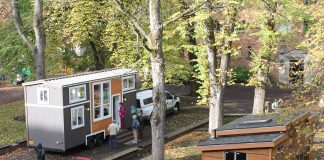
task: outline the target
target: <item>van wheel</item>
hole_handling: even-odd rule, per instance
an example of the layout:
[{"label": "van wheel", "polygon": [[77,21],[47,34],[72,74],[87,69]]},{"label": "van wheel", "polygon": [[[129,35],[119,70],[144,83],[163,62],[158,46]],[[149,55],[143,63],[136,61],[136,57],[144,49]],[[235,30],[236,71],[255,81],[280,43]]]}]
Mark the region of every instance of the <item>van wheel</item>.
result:
[{"label": "van wheel", "polygon": [[100,134],[96,136],[95,142],[97,146],[102,145],[104,142],[104,138],[102,134]]},{"label": "van wheel", "polygon": [[176,103],[174,107],[173,108],[173,114],[178,114],[180,111],[180,107],[179,103]]}]

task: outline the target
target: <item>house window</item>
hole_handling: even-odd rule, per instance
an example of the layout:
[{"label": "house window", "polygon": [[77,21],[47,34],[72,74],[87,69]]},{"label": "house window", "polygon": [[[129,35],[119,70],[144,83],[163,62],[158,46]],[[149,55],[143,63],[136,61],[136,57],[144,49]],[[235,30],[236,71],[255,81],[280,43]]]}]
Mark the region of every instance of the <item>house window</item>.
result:
[{"label": "house window", "polygon": [[69,90],[69,102],[72,103],[78,102],[81,101],[86,100],[86,85],[82,85],[80,86],[70,87]]},{"label": "house window", "polygon": [[124,77],[123,80],[123,90],[126,91],[128,90],[135,89],[135,76],[131,76],[127,77]]},{"label": "house window", "polygon": [[81,107],[76,107],[71,109],[71,122],[72,130],[78,128],[83,127],[84,125],[84,106],[79,106]]},{"label": "house window", "polygon": [[251,59],[252,57],[253,49],[252,51],[252,46],[248,46],[247,53],[247,59]]},{"label": "house window", "polygon": [[38,104],[49,104],[49,88],[37,88],[37,100]]},{"label": "house window", "polygon": [[225,159],[223,160],[247,160],[247,154],[242,152],[229,152],[228,151],[224,152],[225,154]]},{"label": "house window", "polygon": [[104,82],[100,83],[97,83],[93,85],[93,101],[94,115],[94,119],[97,120],[101,120],[106,118],[111,117],[111,110],[110,106],[111,92],[110,82]]}]

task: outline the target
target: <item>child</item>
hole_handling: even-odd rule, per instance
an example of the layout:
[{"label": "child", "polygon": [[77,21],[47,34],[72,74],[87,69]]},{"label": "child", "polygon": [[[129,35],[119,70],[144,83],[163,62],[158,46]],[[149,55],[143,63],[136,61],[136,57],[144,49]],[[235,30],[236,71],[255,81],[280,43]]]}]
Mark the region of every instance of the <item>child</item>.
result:
[{"label": "child", "polygon": [[140,126],[138,119],[137,121],[137,117],[138,116],[134,115],[133,115],[132,119],[133,117],[132,123],[132,127],[134,139],[133,143],[138,143],[138,132],[139,124]]}]

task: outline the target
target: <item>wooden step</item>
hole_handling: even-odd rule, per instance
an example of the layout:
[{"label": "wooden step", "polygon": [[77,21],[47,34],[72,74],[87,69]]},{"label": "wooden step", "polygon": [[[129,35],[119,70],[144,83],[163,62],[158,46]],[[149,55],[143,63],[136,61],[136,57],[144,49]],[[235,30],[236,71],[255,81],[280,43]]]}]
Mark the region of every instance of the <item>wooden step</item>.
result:
[{"label": "wooden step", "polygon": [[124,143],[133,139],[133,133],[130,131],[126,131],[118,133],[117,138],[117,142],[120,143]]}]

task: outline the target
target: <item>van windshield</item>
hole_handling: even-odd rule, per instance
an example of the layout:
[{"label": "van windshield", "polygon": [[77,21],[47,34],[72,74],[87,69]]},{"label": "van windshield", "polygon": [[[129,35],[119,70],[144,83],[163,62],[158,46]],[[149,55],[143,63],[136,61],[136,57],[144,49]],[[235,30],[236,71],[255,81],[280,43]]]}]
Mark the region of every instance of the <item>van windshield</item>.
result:
[{"label": "van windshield", "polygon": [[152,97],[148,98],[143,100],[144,105],[147,105],[153,103]]}]

